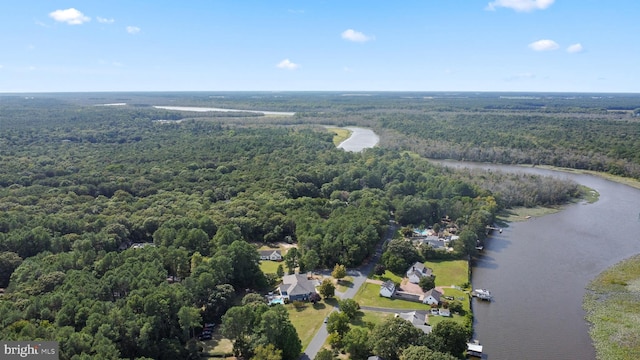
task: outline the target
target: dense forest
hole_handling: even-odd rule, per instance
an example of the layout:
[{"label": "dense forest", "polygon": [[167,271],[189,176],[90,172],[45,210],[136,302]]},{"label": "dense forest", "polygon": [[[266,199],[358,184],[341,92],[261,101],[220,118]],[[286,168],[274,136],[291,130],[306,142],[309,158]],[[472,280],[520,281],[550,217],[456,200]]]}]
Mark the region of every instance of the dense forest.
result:
[{"label": "dense forest", "polygon": [[[445,219],[455,222],[462,232],[454,256],[470,256],[501,208],[559,204],[579,195],[578,185],[546,178],[451,170],[433,165],[418,155],[504,162],[559,163],[583,155],[587,162],[573,165],[637,177],[640,130],[632,98],[614,98],[609,108],[578,100],[539,100],[471,98],[425,98],[423,94],[352,96],[329,93],[303,94],[232,93],[124,94],[40,94],[0,97],[0,289],[0,338],[7,340],[39,339],[60,341],[61,359],[164,358],[168,359],[198,357],[199,347],[193,336],[205,323],[219,323],[230,308],[251,314],[252,343],[242,344],[246,354],[258,353],[271,344],[281,352],[283,359],[295,359],[301,349],[285,312],[249,304],[234,307],[247,292],[268,292],[277,284],[276,274],[262,274],[257,250],[260,245],[284,242],[297,245],[300,271],[331,268],[336,264],[356,267],[372,255],[393,217],[402,227],[431,226]],[[332,134],[318,124],[371,126],[382,134],[381,146],[353,154],[334,147]],[[295,116],[263,116],[253,113],[199,113],[156,109],[151,106],[167,104],[297,112]],[[390,264],[408,260],[389,252],[386,261]],[[266,317],[282,325],[277,329],[261,319]],[[95,106],[122,102],[119,106]],[[553,159],[544,151],[555,151]]]}]

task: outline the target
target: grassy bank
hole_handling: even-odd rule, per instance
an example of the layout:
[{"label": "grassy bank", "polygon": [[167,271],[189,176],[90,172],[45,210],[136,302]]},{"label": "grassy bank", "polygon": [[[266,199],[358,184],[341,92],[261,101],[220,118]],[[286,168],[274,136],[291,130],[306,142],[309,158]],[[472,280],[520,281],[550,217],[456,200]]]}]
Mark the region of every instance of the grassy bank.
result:
[{"label": "grassy bank", "polygon": [[351,131],[343,128],[330,127],[326,129],[336,135],[333,138],[333,143],[337,146],[345,140],[349,138],[351,135]]},{"label": "grassy bank", "polygon": [[640,359],[640,255],[636,255],[606,270],[602,273],[588,285],[586,294],[582,305],[587,313],[586,319],[592,324],[590,333],[599,359],[615,360],[620,359]]}]

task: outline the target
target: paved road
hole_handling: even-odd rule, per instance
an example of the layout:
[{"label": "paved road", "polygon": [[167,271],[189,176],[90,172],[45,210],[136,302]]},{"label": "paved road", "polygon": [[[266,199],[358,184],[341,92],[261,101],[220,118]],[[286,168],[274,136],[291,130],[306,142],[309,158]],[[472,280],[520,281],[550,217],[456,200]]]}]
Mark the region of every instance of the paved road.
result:
[{"label": "paved road", "polygon": [[[356,269],[351,269],[347,271],[348,276],[353,278],[353,286],[349,288],[343,293],[336,293],[342,299],[353,298],[360,288],[365,282],[369,273],[371,273],[374,267],[379,260],[383,245],[387,242],[391,240],[398,228],[397,224],[390,220],[389,228],[384,240],[378,246],[374,255],[368,263]],[[326,328],[326,324],[322,324],[322,325],[301,356],[300,360],[312,360],[320,350],[328,337],[328,333]],[[335,307],[333,311],[338,310]]]}]

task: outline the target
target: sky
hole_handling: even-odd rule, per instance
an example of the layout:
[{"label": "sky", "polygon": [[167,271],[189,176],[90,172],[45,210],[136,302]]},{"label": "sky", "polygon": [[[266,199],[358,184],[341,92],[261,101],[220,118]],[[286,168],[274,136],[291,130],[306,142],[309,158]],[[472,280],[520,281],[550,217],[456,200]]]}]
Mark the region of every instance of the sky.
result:
[{"label": "sky", "polygon": [[640,92],[640,0],[341,0],[282,1],[278,0],[194,0],[184,1],[162,0],[21,0],[3,2],[0,8],[0,92],[171,91],[524,91],[547,92]]}]

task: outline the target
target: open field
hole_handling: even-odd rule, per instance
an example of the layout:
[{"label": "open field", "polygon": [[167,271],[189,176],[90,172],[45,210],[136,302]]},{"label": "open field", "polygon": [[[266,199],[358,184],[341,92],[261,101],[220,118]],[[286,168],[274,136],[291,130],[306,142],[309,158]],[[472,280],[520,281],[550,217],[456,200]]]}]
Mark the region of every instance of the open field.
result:
[{"label": "open field", "polygon": [[637,255],[606,270],[590,283],[587,288],[589,292],[585,295],[583,306],[587,313],[586,319],[592,324],[590,333],[595,347],[598,359],[640,359],[640,256]]},{"label": "open field", "polygon": [[303,350],[307,347],[311,340],[323,323],[324,318],[332,311],[335,302],[334,298],[327,303],[326,301],[321,301],[314,305],[310,303],[305,303],[305,308],[297,309],[291,304],[285,305],[289,313],[290,319],[295,328],[302,343]]},{"label": "open field", "polygon": [[380,276],[371,274],[370,277],[371,278],[375,280],[386,281],[390,280],[394,282],[395,283],[401,283],[402,279],[403,278],[399,276],[395,274],[394,274],[388,270],[386,270],[384,274]]},{"label": "open field", "polygon": [[212,357],[222,357],[226,358],[233,354],[233,343],[228,339],[223,337],[220,333],[220,329],[221,328],[217,327],[213,334],[212,340],[202,341],[198,341],[198,345],[203,347],[203,354]]},{"label": "open field", "polygon": [[260,269],[261,269],[263,273],[267,274],[268,273],[273,273],[273,274],[277,273],[277,269],[279,265],[283,265],[283,271],[284,269],[286,273],[286,268],[284,264],[284,262],[280,262],[267,260],[264,260],[260,261]]},{"label": "open field", "polygon": [[468,262],[465,260],[449,260],[445,261],[424,262],[426,266],[432,269],[435,276],[435,280],[436,286],[453,286],[451,285],[460,286],[469,282],[469,271]]}]

